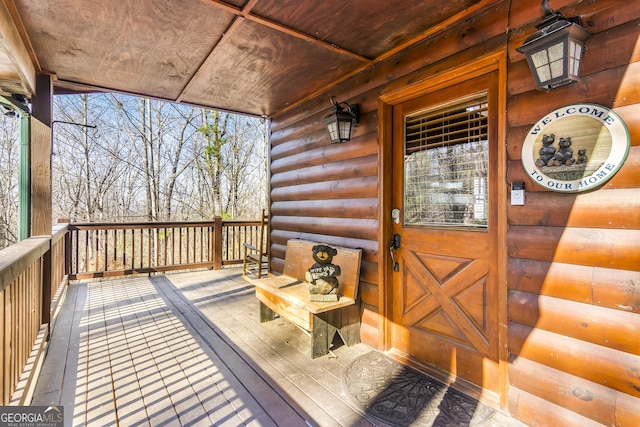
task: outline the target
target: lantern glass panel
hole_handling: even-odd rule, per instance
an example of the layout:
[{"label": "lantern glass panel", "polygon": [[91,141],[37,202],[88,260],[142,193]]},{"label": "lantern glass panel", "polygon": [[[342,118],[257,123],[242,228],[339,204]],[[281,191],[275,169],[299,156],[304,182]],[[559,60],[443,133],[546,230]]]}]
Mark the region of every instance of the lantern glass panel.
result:
[{"label": "lantern glass panel", "polygon": [[345,141],[350,139],[351,127],[351,120],[350,117],[348,121],[344,120],[340,120],[339,122],[340,134],[340,139],[341,141]]},{"label": "lantern glass panel", "polygon": [[548,53],[550,62],[553,62],[558,60],[562,60],[564,56],[564,41],[561,41],[557,43],[548,47]]},{"label": "lantern glass panel", "polygon": [[557,78],[562,76],[563,75],[564,67],[564,62],[563,59],[552,62],[550,65],[552,78]]},{"label": "lantern glass panel", "polygon": [[578,74],[581,56],[582,50],[582,44],[578,43],[574,40],[570,40],[569,61],[569,66],[570,74],[577,76]]},{"label": "lantern glass panel", "polygon": [[561,77],[564,73],[564,43],[562,41],[558,43],[549,47],[548,49],[548,53],[550,61],[551,74],[552,78]]},{"label": "lantern glass panel", "polygon": [[338,124],[337,120],[333,120],[335,121],[328,122],[326,123],[326,127],[330,136],[330,140],[333,142],[338,142],[339,140]]},{"label": "lantern glass panel", "polygon": [[546,49],[539,52],[537,52],[531,55],[531,59],[535,67],[536,72],[538,76],[539,81],[543,82],[551,79],[551,72],[549,66],[549,61]]},{"label": "lantern glass panel", "polygon": [[531,54],[531,58],[536,68],[540,68],[548,65],[549,61],[546,49],[538,52]]}]

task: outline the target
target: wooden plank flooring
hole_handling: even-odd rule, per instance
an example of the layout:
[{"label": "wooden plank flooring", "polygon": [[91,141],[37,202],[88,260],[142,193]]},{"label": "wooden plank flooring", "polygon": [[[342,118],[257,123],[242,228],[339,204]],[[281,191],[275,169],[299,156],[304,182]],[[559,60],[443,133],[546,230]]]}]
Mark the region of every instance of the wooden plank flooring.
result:
[{"label": "wooden plank flooring", "polygon": [[[309,335],[282,319],[259,324],[259,305],[253,286],[242,279],[240,269],[219,270],[71,283],[56,321],[48,351],[31,405],[63,405],[65,426],[350,426],[385,426],[385,424],[368,416],[348,399],[342,388],[342,372],[354,359],[373,350],[364,344],[348,347],[338,344],[330,355],[311,360]],[[490,427],[512,425],[496,416],[481,426]]]},{"label": "wooden plank flooring", "polygon": [[32,405],[64,405],[66,425],[92,425],[153,426],[157,425],[222,426],[254,425],[267,426],[366,426],[380,424],[369,420],[346,400],[342,392],[341,373],[351,360],[372,349],[363,345],[336,348],[334,354],[313,360],[309,356],[309,337],[297,328],[280,319],[264,324],[258,323],[258,304],[252,287],[242,279],[237,269],[74,283],[70,286],[54,330],[47,357],[36,388]]}]

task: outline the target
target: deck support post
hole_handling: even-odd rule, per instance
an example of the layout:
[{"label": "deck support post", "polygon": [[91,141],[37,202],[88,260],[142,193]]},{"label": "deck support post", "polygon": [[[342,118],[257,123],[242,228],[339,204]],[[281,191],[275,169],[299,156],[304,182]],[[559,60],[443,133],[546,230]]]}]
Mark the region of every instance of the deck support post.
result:
[{"label": "deck support post", "polygon": [[[32,114],[30,120],[29,133],[30,157],[29,161],[31,206],[30,235],[37,236],[51,235],[53,226],[52,217],[52,119],[53,97],[53,83],[52,76],[44,74],[36,74],[36,92],[32,99]],[[52,246],[50,240],[48,251],[43,255],[42,274],[42,324],[49,324],[51,315],[52,287]]]},{"label": "deck support post", "polygon": [[222,219],[219,215],[214,218],[214,243],[213,247],[214,263],[214,270],[221,270],[223,265],[222,260],[223,260],[222,256],[223,238],[223,228]]}]

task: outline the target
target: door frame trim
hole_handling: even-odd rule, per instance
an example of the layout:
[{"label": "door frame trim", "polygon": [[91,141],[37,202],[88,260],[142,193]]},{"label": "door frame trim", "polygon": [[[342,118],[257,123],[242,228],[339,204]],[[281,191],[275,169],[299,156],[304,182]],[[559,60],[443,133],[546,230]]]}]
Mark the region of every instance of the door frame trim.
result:
[{"label": "door frame trim", "polygon": [[498,349],[500,404],[500,408],[506,411],[508,400],[508,330],[507,303],[508,299],[507,280],[507,185],[506,181],[507,163],[506,135],[507,65],[507,52],[500,50],[486,55],[479,59],[462,64],[443,72],[431,74],[426,70],[423,78],[411,85],[381,95],[378,99],[378,140],[379,148],[378,171],[379,182],[378,191],[379,206],[378,217],[378,272],[379,282],[378,291],[379,305],[378,328],[378,348],[389,351],[392,308],[392,296],[393,270],[390,264],[389,243],[391,239],[392,180],[392,142],[393,130],[392,111],[394,106],[406,101],[436,90],[492,72],[498,71],[497,154],[498,160],[498,176],[497,200],[499,204],[497,221],[498,261],[497,271],[498,289]]}]

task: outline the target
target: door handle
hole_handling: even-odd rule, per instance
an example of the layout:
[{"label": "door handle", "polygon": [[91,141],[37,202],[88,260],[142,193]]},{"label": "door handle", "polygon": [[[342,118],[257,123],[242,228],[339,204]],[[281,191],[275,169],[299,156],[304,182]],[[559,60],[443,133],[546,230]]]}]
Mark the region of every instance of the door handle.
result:
[{"label": "door handle", "polygon": [[396,261],[395,256],[395,250],[398,250],[400,247],[400,235],[398,234],[394,234],[390,244],[390,254],[394,272],[398,272],[399,270],[399,263]]}]

